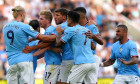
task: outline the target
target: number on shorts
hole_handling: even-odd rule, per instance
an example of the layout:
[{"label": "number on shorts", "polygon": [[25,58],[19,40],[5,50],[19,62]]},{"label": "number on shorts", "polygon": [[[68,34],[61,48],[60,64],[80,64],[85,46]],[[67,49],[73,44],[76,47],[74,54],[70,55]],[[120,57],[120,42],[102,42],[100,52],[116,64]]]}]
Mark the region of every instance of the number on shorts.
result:
[{"label": "number on shorts", "polygon": [[45,76],[45,80],[46,80],[50,77],[51,73],[52,72],[46,72]]},{"label": "number on shorts", "polygon": [[[8,40],[9,39],[11,39],[11,41],[10,45],[12,45],[14,40],[14,32],[11,30],[10,29],[7,33]],[[10,34],[11,34],[11,35],[10,36]]]}]

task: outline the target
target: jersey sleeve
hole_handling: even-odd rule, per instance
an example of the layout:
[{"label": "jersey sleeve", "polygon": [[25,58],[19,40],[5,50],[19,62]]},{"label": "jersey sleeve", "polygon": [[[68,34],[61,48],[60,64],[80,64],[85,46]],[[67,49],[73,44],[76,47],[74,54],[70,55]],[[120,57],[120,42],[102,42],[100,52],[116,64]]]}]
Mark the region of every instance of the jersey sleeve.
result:
[{"label": "jersey sleeve", "polygon": [[36,38],[39,34],[39,32],[35,31],[31,26],[27,25],[23,26],[22,30],[29,36],[34,37],[32,38]]},{"label": "jersey sleeve", "polygon": [[111,54],[110,59],[114,59],[115,60],[116,59],[115,55],[113,51],[113,46],[111,49]]},{"label": "jersey sleeve", "polygon": [[95,35],[99,34],[98,28],[93,24],[92,24],[88,26],[88,29]]},{"label": "jersey sleeve", "polygon": [[130,56],[138,56],[137,47],[135,43],[133,42],[130,46]]},{"label": "jersey sleeve", "polygon": [[66,29],[66,31],[64,31],[64,33],[62,37],[61,36],[61,41],[65,42],[64,43],[69,41],[71,38],[75,33],[75,31],[73,31],[70,29]]}]

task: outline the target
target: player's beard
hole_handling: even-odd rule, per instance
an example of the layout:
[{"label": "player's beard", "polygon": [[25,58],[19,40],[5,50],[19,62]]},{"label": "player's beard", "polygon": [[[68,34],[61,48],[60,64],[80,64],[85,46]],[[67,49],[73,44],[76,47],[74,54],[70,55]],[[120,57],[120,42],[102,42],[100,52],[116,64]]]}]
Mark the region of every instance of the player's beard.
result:
[{"label": "player's beard", "polygon": [[123,35],[119,36],[118,36],[115,38],[119,41],[122,41],[123,37]]},{"label": "player's beard", "polygon": [[23,20],[20,22],[24,22],[24,20]]},{"label": "player's beard", "polygon": [[56,21],[57,26],[58,25],[64,22],[62,21],[64,20],[58,20],[60,21]]},{"label": "player's beard", "polygon": [[24,19],[22,19],[21,22],[24,22]]}]

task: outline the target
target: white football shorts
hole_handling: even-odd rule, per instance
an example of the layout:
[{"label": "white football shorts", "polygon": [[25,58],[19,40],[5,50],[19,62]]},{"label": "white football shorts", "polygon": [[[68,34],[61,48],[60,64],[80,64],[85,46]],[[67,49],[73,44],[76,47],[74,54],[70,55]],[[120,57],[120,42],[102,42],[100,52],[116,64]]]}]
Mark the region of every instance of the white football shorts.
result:
[{"label": "white football shorts", "polygon": [[85,84],[89,84],[96,83],[96,79],[97,79],[95,75],[96,73],[96,63],[84,63],[86,64],[73,65],[72,70],[71,68],[71,72],[68,78],[67,83],[73,84],[77,84],[80,83],[80,84],[84,81]]},{"label": "white football shorts", "polygon": [[20,62],[22,63],[18,63],[10,66],[7,72],[7,84],[33,84],[34,82],[34,75],[33,66],[33,62]]},{"label": "white football shorts", "polygon": [[45,68],[43,79],[43,84],[56,84],[57,82],[60,69],[60,65],[47,65]]},{"label": "white football shorts", "polygon": [[130,75],[116,75],[115,80],[114,78],[113,84],[140,84],[140,81],[138,76]]},{"label": "white football shorts", "polygon": [[70,73],[70,71],[72,67],[74,64],[73,60],[62,60],[62,62],[60,68],[60,73],[58,79],[59,82],[67,82],[68,77]]}]

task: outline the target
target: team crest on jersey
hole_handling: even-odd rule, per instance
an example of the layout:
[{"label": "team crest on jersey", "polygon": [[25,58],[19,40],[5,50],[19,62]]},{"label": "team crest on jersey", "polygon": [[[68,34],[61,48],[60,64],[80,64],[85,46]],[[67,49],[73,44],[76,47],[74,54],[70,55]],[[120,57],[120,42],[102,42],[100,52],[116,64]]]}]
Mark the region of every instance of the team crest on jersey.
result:
[{"label": "team crest on jersey", "polygon": [[121,48],[119,49],[120,53],[123,49]]}]

